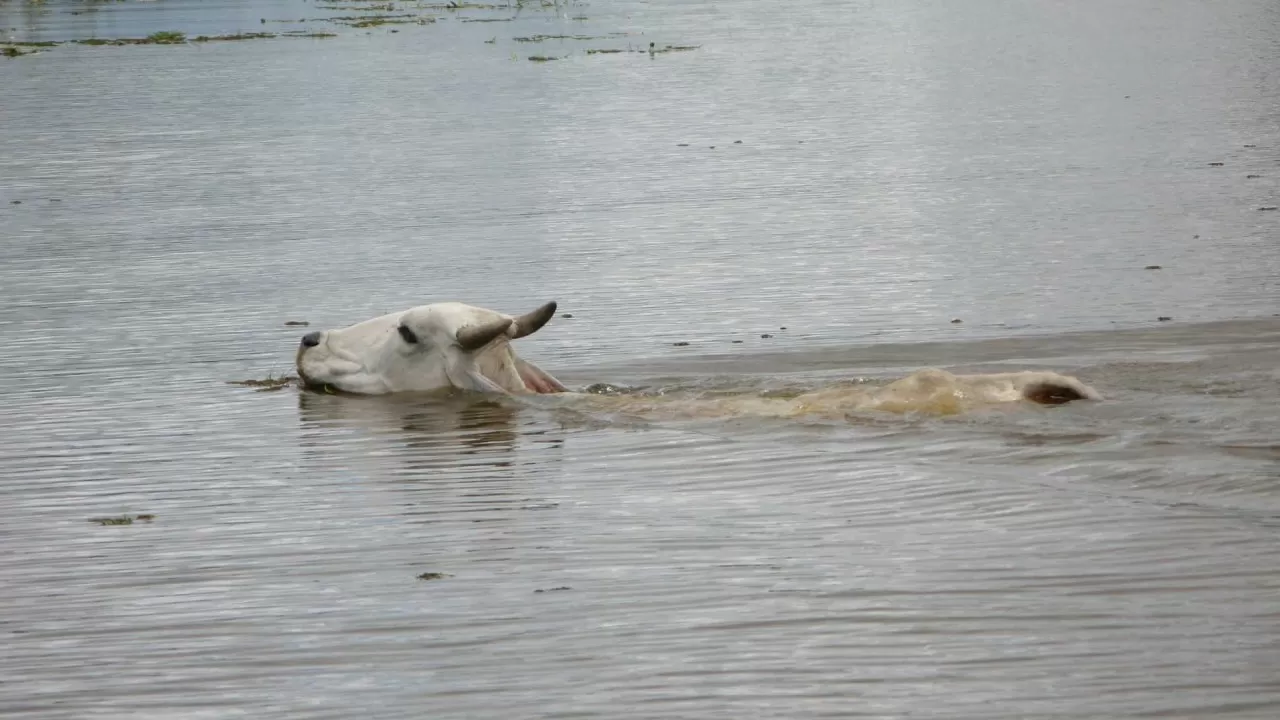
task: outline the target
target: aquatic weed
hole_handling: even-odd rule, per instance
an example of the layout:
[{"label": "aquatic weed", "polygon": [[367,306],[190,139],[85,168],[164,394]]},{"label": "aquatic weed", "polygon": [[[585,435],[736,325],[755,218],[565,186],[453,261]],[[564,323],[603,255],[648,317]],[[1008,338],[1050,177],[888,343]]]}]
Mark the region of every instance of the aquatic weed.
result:
[{"label": "aquatic weed", "polygon": [[179,44],[185,42],[186,38],[184,33],[176,31],[158,31],[146,37],[145,42],[153,44]]},{"label": "aquatic weed", "polygon": [[231,385],[256,388],[255,392],[267,392],[276,391],[297,383],[299,379],[295,376],[289,375],[279,377],[269,376],[264,379],[253,379],[233,381],[225,381]]}]

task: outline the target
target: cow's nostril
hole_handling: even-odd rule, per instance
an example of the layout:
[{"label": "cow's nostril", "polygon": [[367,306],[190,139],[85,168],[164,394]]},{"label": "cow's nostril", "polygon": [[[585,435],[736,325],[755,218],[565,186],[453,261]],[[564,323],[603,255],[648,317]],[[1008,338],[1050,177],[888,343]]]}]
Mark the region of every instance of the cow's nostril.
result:
[{"label": "cow's nostril", "polygon": [[302,345],[309,347],[315,347],[320,343],[321,333],[317,331],[304,335],[301,340]]}]

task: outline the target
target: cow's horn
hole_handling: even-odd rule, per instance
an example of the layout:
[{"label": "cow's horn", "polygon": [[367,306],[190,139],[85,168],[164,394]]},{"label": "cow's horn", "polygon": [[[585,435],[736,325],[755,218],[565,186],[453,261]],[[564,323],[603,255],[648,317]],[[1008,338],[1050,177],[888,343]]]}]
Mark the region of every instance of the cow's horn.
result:
[{"label": "cow's horn", "polygon": [[495,320],[465,327],[458,331],[456,337],[459,346],[466,351],[472,351],[480,349],[498,337],[507,333],[513,321],[507,318],[500,318]]},{"label": "cow's horn", "polygon": [[515,318],[516,330],[513,338],[522,338],[535,332],[544,326],[554,315],[557,309],[556,301],[551,301],[535,310]]}]

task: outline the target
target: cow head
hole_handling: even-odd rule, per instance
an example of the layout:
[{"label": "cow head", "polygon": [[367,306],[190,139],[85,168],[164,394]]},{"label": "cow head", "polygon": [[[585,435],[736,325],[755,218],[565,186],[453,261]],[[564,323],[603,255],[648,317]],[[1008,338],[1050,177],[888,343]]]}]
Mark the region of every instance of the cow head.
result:
[{"label": "cow head", "polygon": [[460,303],[446,302],[419,306],[377,317],[348,327],[307,333],[301,340],[296,357],[298,375],[309,387],[323,387],[356,394],[382,394],[455,388],[472,391],[509,394],[552,393],[567,390],[556,379],[516,354],[509,341],[530,335],[548,322],[557,310],[555,301],[518,317]]}]

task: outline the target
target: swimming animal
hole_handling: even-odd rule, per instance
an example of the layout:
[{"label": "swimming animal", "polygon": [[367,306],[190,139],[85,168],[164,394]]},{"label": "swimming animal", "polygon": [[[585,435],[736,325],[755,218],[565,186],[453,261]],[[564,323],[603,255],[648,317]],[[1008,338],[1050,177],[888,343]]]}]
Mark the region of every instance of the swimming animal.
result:
[{"label": "swimming animal", "polygon": [[557,393],[567,391],[560,382],[533,363],[518,356],[510,342],[538,331],[555,315],[557,304],[553,301],[518,317],[458,302],[442,302],[423,305],[377,317],[343,328],[310,332],[301,338],[294,361],[301,381],[310,387],[367,395],[454,389],[507,394]]}]

